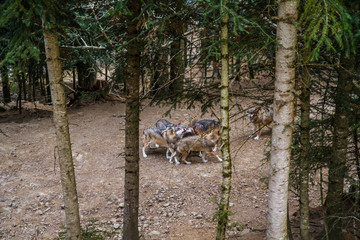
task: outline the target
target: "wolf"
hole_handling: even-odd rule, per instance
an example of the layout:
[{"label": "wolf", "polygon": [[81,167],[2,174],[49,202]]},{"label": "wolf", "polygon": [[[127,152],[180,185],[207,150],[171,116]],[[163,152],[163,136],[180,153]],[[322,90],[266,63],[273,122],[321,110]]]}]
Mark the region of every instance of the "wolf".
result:
[{"label": "wolf", "polygon": [[183,135],[189,133],[189,134],[193,134],[194,132],[193,128],[185,122],[184,123],[174,124],[169,121],[165,119],[161,119],[156,122],[155,127],[163,131],[169,128],[171,128],[175,129],[176,133],[177,134],[181,137],[183,137]]},{"label": "wolf", "polygon": [[[174,153],[173,144],[174,144],[182,137],[178,135],[174,129],[175,128],[169,128],[162,131],[159,129],[155,127],[148,127],[150,128],[146,128],[143,132],[143,146],[142,150],[143,156],[145,159],[147,157],[146,150],[146,149],[152,142],[155,143],[156,148],[157,147],[162,146],[166,146],[171,153],[171,154]],[[168,152],[167,155],[169,155]]]},{"label": "wolf", "polygon": [[191,164],[192,163],[185,160],[191,151],[198,151],[203,152],[201,155],[203,163],[208,161],[205,158],[205,153],[217,158],[221,163],[222,159],[213,152],[216,151],[216,146],[219,141],[220,137],[220,127],[216,127],[211,131],[202,135],[198,135],[187,137],[181,139],[175,144],[174,149],[174,153],[170,156],[169,162],[172,163],[172,159],[175,158],[175,162],[177,165],[180,164],[176,156],[181,155],[181,161],[187,164]]},{"label": "wolf", "polygon": [[216,127],[220,125],[220,122],[215,120],[204,119],[199,121],[198,121],[193,124],[192,126],[196,135],[200,135],[206,133],[207,133]]},{"label": "wolf", "polygon": [[[266,108],[256,107],[258,108],[252,108],[248,109],[246,113],[250,122],[253,124],[253,133],[257,133],[253,140],[259,140],[260,136],[261,136],[261,132],[265,125],[266,126],[267,126],[271,124],[273,120],[273,109],[272,107]],[[253,135],[252,133],[249,137],[250,137],[254,136]]]}]

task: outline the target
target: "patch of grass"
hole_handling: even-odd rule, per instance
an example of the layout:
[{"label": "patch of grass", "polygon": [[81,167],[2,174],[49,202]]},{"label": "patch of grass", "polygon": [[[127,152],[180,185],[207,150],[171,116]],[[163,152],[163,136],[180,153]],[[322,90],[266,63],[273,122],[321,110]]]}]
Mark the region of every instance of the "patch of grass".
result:
[{"label": "patch of grass", "polygon": [[[85,225],[87,226],[81,228],[82,234],[82,239],[85,240],[103,240],[108,239],[115,236],[116,234],[118,229],[113,229],[110,222],[108,223],[98,223],[98,219],[92,219]],[[58,237],[54,238],[57,240],[63,240],[67,239],[66,231],[65,226],[61,226],[63,227],[59,233]]]}]

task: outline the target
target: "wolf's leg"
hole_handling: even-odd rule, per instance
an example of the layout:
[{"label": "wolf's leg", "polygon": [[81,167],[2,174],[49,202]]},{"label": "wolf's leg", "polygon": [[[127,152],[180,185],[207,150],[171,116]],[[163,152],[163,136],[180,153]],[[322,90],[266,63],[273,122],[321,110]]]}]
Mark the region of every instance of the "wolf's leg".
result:
[{"label": "wolf's leg", "polygon": [[143,139],[144,143],[142,150],[143,156],[145,159],[147,156],[145,150],[148,146],[149,146],[150,142],[144,135],[144,141]]},{"label": "wolf's leg", "polygon": [[223,161],[219,156],[212,152],[206,152],[209,154],[214,157],[216,157],[221,163]]},{"label": "wolf's leg", "polygon": [[209,161],[205,159],[205,152],[203,153],[199,152],[201,153],[202,161],[203,162],[205,163]]},{"label": "wolf's leg", "polygon": [[257,136],[253,139],[255,140],[259,140],[261,134],[262,128],[262,127],[260,124],[258,127]]},{"label": "wolf's leg", "polygon": [[[175,157],[175,161],[176,165],[179,165],[180,163],[177,159],[176,155]],[[176,154],[176,153],[175,152],[175,154]]]},{"label": "wolf's leg", "polygon": [[186,159],[189,153],[187,151],[186,153],[182,153],[182,161],[187,164],[191,164],[191,162],[186,161]]},{"label": "wolf's leg", "polygon": [[175,158],[175,162],[177,163],[178,162],[176,156],[176,152],[172,153],[169,159],[169,163],[171,163],[172,165],[173,161],[174,156]]},{"label": "wolf's leg", "polygon": [[169,148],[167,148],[166,154],[166,158],[169,159],[171,158],[172,154],[173,153],[171,153]]}]

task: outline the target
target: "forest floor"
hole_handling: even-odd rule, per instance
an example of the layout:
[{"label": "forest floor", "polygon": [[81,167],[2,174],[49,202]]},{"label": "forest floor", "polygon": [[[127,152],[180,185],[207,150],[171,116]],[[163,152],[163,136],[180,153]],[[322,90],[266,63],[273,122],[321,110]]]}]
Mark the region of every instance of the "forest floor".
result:
[{"label": "forest floor", "polygon": [[[64,229],[65,216],[63,204],[59,168],[54,156],[56,142],[51,111],[26,109],[21,116],[15,111],[10,111],[0,114],[0,184],[0,239],[55,239]],[[190,157],[191,165],[182,164],[178,165],[170,164],[165,157],[165,149],[149,149],[147,159],[140,154],[140,178],[139,227],[142,239],[202,240],[215,239],[215,231],[216,223],[212,219],[217,207],[222,178],[221,171],[222,165],[217,159],[209,158],[209,162],[205,163],[195,154]],[[88,231],[100,231],[108,236],[106,239],[120,239],[123,220],[124,174],[125,104],[117,102],[97,102],[91,105],[70,108],[68,113],[73,155],[75,167],[82,227]],[[231,120],[231,141],[233,172],[230,204],[231,208],[230,226],[227,239],[257,240],[265,238],[268,193],[266,182],[269,172],[269,164],[265,157],[271,134],[270,129],[265,129],[259,141],[248,138],[252,128],[245,117],[238,116],[237,120]],[[171,117],[163,117],[168,107],[150,106],[144,103],[141,114],[140,137],[144,128],[154,125],[158,119],[165,118],[176,123],[190,116],[214,119],[211,115],[200,116],[200,108],[189,110],[182,108],[171,112]],[[290,196],[290,216],[295,223],[295,213],[298,209],[296,197]],[[235,100],[244,107],[250,103],[240,98]],[[299,232],[296,222],[292,227],[295,235]],[[316,206],[316,200],[311,205]]]}]

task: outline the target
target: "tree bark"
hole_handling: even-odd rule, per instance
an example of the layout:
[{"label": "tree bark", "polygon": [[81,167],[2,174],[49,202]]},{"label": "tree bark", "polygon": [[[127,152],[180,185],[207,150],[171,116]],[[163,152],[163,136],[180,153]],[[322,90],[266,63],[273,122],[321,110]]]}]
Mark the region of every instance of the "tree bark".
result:
[{"label": "tree bark", "polygon": [[78,199],[76,187],[75,173],[72,156],[68,121],[62,75],[61,63],[59,59],[60,54],[57,34],[52,29],[44,28],[43,30],[48,70],[50,82],[51,94],[53,105],[53,114],[56,132],[57,146],[60,169],[62,187],[65,210],[67,235],[69,239],[81,239],[81,233],[79,212]]},{"label": "tree bark", "polygon": [[3,100],[5,104],[11,102],[11,98],[10,87],[9,79],[8,70],[6,66],[3,66],[1,69],[2,86],[3,90],[3,94],[4,100]]},{"label": "tree bark", "polygon": [[125,181],[124,200],[125,204],[124,211],[124,223],[123,240],[130,240],[139,239],[138,222],[139,194],[139,103],[140,60],[141,48],[138,38],[140,31],[136,19],[141,13],[141,0],[133,0],[128,2],[128,9],[132,10],[132,14],[128,16],[128,25],[127,30],[129,43],[127,47],[127,64],[126,87],[126,117],[125,140]]},{"label": "tree bark", "polygon": [[[171,43],[170,50],[170,79],[169,90],[172,91],[178,92],[183,89],[184,79],[185,68],[184,61],[184,41],[183,37],[184,33],[184,23],[178,16],[174,16],[171,20],[169,28],[170,28],[170,33],[173,38],[173,42]],[[183,2],[180,0],[174,0],[174,8],[179,10],[182,8]]]},{"label": "tree bark", "polygon": [[[301,105],[300,134],[300,165],[299,163],[300,171],[300,204],[300,235],[302,240],[309,240],[310,236],[309,213],[309,197],[308,193],[309,185],[309,176],[310,168],[309,164],[310,156],[310,148],[311,150],[310,141],[310,95],[311,77],[309,69],[307,65],[302,68],[301,85],[301,93],[300,97]],[[308,59],[310,55],[310,48],[306,48],[303,53],[304,64],[308,64]]]},{"label": "tree bark", "polygon": [[85,90],[90,90],[96,81],[96,72],[92,66],[93,65],[83,62],[82,63],[81,61],[76,64],[78,72],[78,83],[79,87]]},{"label": "tree bark", "polygon": [[350,133],[348,116],[350,101],[350,93],[352,89],[352,77],[351,75],[354,69],[355,61],[354,54],[349,58],[341,57],[340,62],[341,66],[338,70],[338,81],[335,99],[335,106],[333,142],[332,150],[333,154],[328,164],[328,192],[326,200],[326,221],[328,232],[328,240],[338,240],[345,239],[342,229],[342,222],[341,218],[343,215],[343,196],[344,180],[347,169],[346,166],[346,158],[348,142],[348,137]]},{"label": "tree bark", "polygon": [[229,16],[226,7],[228,1],[224,1],[223,6],[221,10],[223,17],[221,24],[221,41],[220,39],[221,47],[221,95],[220,106],[221,128],[221,141],[222,145],[221,150],[223,159],[222,168],[222,176],[221,196],[220,203],[218,206],[218,225],[216,231],[216,240],[225,240],[226,227],[228,222],[229,210],[229,203],[231,186],[232,166],[230,151],[229,134],[229,64],[228,41],[228,26]]},{"label": "tree bark", "polygon": [[278,15],[279,20],[277,24],[277,38],[278,44],[276,52],[276,73],[274,101],[274,114],[273,119],[274,125],[272,131],[272,141],[270,161],[270,169],[269,192],[267,239],[276,240],[288,239],[287,230],[287,206],[288,196],[289,174],[291,151],[293,129],[294,107],[294,92],[295,68],[297,33],[295,25],[297,20],[297,1],[288,0],[279,2]]}]

